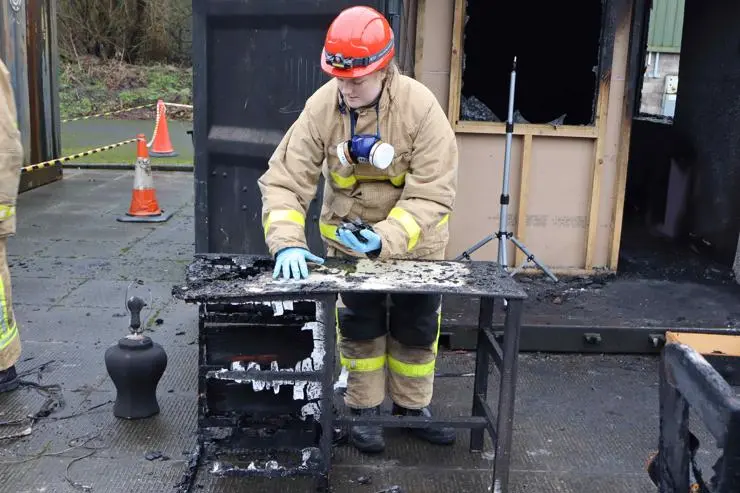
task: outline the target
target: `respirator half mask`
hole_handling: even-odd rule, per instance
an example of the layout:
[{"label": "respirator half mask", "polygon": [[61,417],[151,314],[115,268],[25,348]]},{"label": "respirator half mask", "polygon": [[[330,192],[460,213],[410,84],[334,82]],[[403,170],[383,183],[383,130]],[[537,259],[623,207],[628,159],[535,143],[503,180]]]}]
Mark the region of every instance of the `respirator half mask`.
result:
[{"label": "respirator half mask", "polygon": [[385,169],[390,166],[393,160],[395,151],[392,145],[382,141],[380,134],[379,121],[379,113],[378,104],[376,103],[375,108],[377,119],[377,129],[375,135],[365,134],[355,135],[355,116],[350,112],[351,132],[351,136],[350,140],[342,142],[337,145],[336,151],[341,164],[345,166],[360,164],[370,164],[379,169]]}]

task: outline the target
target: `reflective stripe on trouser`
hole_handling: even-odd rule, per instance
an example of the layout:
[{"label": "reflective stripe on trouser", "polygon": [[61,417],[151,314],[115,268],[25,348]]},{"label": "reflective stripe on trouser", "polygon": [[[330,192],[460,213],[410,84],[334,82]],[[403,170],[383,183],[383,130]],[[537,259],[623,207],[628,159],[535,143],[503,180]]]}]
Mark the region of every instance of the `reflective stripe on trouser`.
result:
[{"label": "reflective stripe on trouser", "polygon": [[397,404],[411,408],[419,408],[428,405],[431,399],[435,359],[439,334],[440,306],[440,297],[436,295],[396,294],[390,296],[393,305],[390,309],[390,334],[387,335],[385,295],[364,293],[342,293],[342,299],[346,307],[341,317],[337,316],[338,332],[342,364],[349,371],[345,402],[349,407],[360,408],[372,407],[383,401],[386,384],[385,373],[386,362],[391,372],[389,379],[391,396]]},{"label": "reflective stripe on trouser", "polygon": [[21,345],[17,327],[12,307],[12,299],[10,274],[7,262],[7,237],[0,239],[0,370],[4,370],[14,365],[20,357],[21,351]]},{"label": "reflective stripe on trouser", "polygon": [[388,387],[391,398],[396,404],[409,409],[419,409],[430,405],[433,393],[433,387],[441,317],[441,312],[438,312],[437,334],[433,343],[426,347],[416,347],[403,344],[394,338],[392,334],[388,335],[387,345]]},{"label": "reflective stripe on trouser", "polygon": [[385,397],[386,335],[370,340],[360,341],[347,339],[340,336],[339,340],[340,358],[342,366],[348,370],[347,389],[344,398],[346,405],[351,408],[361,409],[378,406],[382,403]]},{"label": "reflective stripe on trouser", "polygon": [[342,293],[341,298],[345,306],[341,318],[337,312],[337,339],[339,343],[340,360],[343,367],[348,370],[347,387],[344,398],[346,405],[351,408],[362,409],[376,406],[383,402],[385,396],[386,376],[386,352],[385,295],[381,294],[355,293]]}]

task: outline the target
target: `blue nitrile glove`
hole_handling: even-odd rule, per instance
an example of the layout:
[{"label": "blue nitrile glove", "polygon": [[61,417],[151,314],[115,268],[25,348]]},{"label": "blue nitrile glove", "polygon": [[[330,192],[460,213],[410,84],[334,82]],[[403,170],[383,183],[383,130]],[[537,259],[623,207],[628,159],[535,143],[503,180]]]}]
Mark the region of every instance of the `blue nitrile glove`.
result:
[{"label": "blue nitrile glove", "polygon": [[359,234],[368,241],[363,242],[356,237],[353,232],[341,227],[337,229],[337,235],[340,242],[346,247],[358,252],[366,254],[372,252],[379,251],[381,248],[381,237],[376,233],[368,229],[361,230]]},{"label": "blue nitrile glove", "polygon": [[316,256],[304,248],[296,247],[290,247],[279,251],[276,257],[276,262],[273,274],[273,278],[277,278],[282,270],[283,279],[290,279],[291,275],[296,279],[307,278],[309,273],[306,260],[319,264],[324,264],[324,259]]}]

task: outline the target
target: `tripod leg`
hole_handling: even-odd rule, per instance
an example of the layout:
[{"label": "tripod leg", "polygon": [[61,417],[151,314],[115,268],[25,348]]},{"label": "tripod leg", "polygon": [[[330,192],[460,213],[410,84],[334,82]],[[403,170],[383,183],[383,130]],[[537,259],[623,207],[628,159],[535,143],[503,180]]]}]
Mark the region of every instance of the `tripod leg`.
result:
[{"label": "tripod leg", "polygon": [[532,253],[517,239],[513,235],[509,237],[513,243],[527,256],[527,259],[531,261],[545,273],[549,277],[554,281],[558,283],[558,278],[544,265],[538,261]]},{"label": "tripod leg", "polygon": [[508,258],[507,254],[506,241],[506,234],[500,234],[498,240],[499,238],[498,251],[498,257],[497,257],[499,265],[505,268],[507,267]]},{"label": "tripod leg", "polygon": [[471,254],[489,242],[496,238],[496,234],[492,234],[481,240],[473,246],[463,252],[453,260],[459,261],[464,258],[469,260]]}]

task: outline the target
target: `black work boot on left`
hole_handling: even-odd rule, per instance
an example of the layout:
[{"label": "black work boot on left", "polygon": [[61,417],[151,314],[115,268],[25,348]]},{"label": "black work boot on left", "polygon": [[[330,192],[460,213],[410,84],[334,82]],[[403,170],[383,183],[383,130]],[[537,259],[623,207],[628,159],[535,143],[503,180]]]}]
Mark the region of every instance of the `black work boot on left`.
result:
[{"label": "black work boot on left", "polygon": [[[455,430],[453,428],[439,427],[409,428],[409,432],[419,438],[430,443],[438,445],[449,445],[454,443],[456,438]],[[431,411],[427,407],[416,410],[408,409],[393,403],[392,415],[411,416],[415,416],[432,417]]]},{"label": "black work boot on left", "polygon": [[[356,425],[351,427],[350,432],[350,443],[361,452],[370,453],[380,453],[385,449],[385,445],[382,426],[374,425]],[[351,415],[360,417],[367,416],[380,416],[380,406],[371,408],[365,409],[350,409]]]},{"label": "black work boot on left", "polygon": [[0,393],[7,392],[14,390],[19,386],[20,382],[17,376],[15,366],[12,366],[7,369],[0,372]]}]

